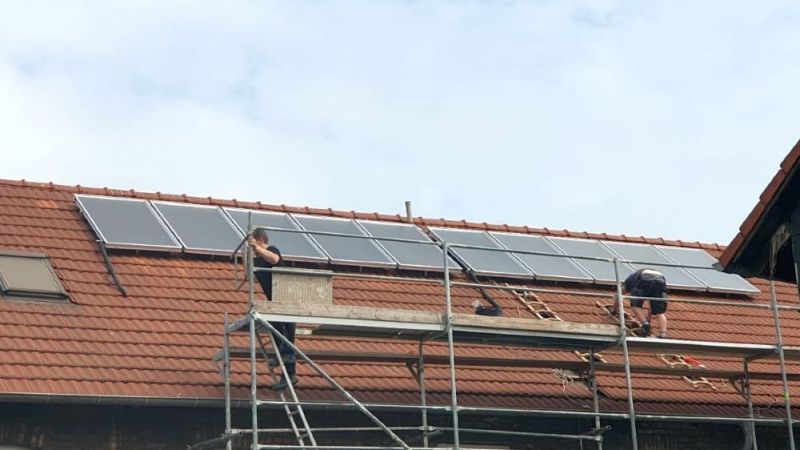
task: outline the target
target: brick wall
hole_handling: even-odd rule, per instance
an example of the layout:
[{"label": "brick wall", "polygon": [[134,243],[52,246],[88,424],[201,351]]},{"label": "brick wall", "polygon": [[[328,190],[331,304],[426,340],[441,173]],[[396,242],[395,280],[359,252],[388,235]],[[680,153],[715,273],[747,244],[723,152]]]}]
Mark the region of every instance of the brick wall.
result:
[{"label": "brick wall", "polygon": [[[187,445],[218,436],[223,431],[224,419],[223,409],[85,406],[19,404],[0,404],[0,446],[18,446],[39,450],[184,450]],[[638,422],[640,450],[742,450],[744,435],[740,426],[651,422]],[[510,417],[479,417],[466,415],[461,417],[461,427],[466,428],[512,429],[570,434],[580,434],[590,429],[593,422]],[[584,441],[583,446],[577,441],[526,437],[504,438],[464,433],[461,439],[462,444],[509,445],[513,448],[531,450],[589,450],[597,448],[593,442]],[[309,411],[309,420],[315,427],[346,426],[373,426],[365,417],[354,413]],[[327,445],[391,445],[390,441],[380,433],[360,434],[318,435],[318,441]],[[788,450],[786,430],[777,426],[758,429],[760,450]],[[629,449],[628,422],[603,422],[613,428],[605,434],[604,450]],[[289,427],[284,415],[277,411],[265,411],[259,417],[261,427]],[[380,415],[390,426],[419,426],[419,414],[408,415]],[[249,410],[237,410],[234,419],[234,427],[247,428],[249,424]],[[434,426],[449,427],[450,423],[448,416],[431,416],[430,423]],[[452,437],[444,433],[430,439],[433,445],[452,442]],[[269,438],[265,435],[261,442],[293,444],[285,438]],[[410,445],[422,446],[417,433],[406,434]],[[248,449],[249,441],[243,438],[236,445],[237,449]]]}]

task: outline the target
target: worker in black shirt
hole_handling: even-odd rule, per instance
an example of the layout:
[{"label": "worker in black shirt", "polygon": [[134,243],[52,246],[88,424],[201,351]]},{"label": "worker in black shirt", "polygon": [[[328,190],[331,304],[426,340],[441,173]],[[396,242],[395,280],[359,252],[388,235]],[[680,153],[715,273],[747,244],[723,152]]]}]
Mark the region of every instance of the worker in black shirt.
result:
[{"label": "worker in black shirt", "polygon": [[[654,269],[645,268],[637,271],[626,278],[624,285],[625,294],[637,297],[650,297],[650,309],[649,314],[658,328],[658,338],[667,338],[667,321],[666,312],[667,308],[666,291],[666,280],[662,273]],[[645,337],[650,335],[650,323],[642,308],[644,299],[631,299],[630,303],[634,315],[642,324],[640,335]]]},{"label": "worker in black shirt", "polygon": [[[269,238],[266,230],[262,228],[257,228],[248,239],[248,243],[255,253],[254,266],[262,268],[270,268],[282,264],[282,257],[280,251],[277,247],[269,245]],[[289,382],[293,385],[299,382],[295,373],[296,365],[296,351],[281,339],[276,337],[274,343],[281,355],[286,371],[279,382],[270,387],[274,390],[282,390],[286,388]],[[272,271],[257,271],[255,275],[268,301],[272,301]],[[270,322],[273,327],[294,344],[296,323]],[[270,367],[277,367],[279,364],[276,358],[270,358],[269,363]]]}]

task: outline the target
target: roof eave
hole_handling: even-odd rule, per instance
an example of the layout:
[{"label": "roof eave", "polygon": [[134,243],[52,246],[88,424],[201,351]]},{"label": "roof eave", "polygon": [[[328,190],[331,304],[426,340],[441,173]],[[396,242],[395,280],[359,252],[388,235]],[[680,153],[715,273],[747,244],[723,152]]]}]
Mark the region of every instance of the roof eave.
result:
[{"label": "roof eave", "polygon": [[[721,262],[727,272],[748,276],[768,277],[769,240],[781,224],[786,222],[793,209],[800,203],[800,171],[798,167],[800,160],[800,141],[798,141],[781,164],[780,169],[759,197],[759,201],[742,224],[737,234],[720,257]],[[786,281],[795,282],[794,278],[783,277]]]}]

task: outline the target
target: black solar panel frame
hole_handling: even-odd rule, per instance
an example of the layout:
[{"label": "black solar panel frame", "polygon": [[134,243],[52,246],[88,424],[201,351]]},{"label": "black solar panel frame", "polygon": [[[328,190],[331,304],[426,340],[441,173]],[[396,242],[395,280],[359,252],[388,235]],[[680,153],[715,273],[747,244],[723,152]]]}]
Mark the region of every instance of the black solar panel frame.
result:
[{"label": "black solar panel frame", "polygon": [[[277,245],[284,259],[294,261],[324,263],[328,263],[330,259],[329,255],[313,240],[305,233],[297,222],[289,213],[270,211],[258,211],[241,208],[223,207],[222,210],[229,218],[232,223],[240,230],[243,235],[248,233],[244,226],[239,224],[232,213],[233,212],[253,213],[255,218],[258,214],[271,215],[283,215],[294,226],[286,231],[297,231],[295,232],[283,232],[286,234],[296,235],[298,239],[303,239],[312,249],[318,253],[318,256],[314,256],[300,255],[288,253],[279,245]],[[282,227],[274,227],[278,230],[268,230],[268,234],[273,237],[281,235]],[[271,244],[276,242],[272,239]],[[258,227],[258,225],[253,226]]]},{"label": "black solar panel frame", "polygon": [[[396,261],[400,269],[444,272],[444,255],[441,248],[432,240],[417,225],[404,223],[376,221],[356,219],[355,221],[364,231],[368,235],[373,237],[376,243],[389,255]],[[393,226],[407,228],[416,230],[420,236],[418,245],[431,248],[436,250],[441,261],[439,265],[409,264],[402,262],[398,256],[388,247],[396,245],[417,245],[417,244],[395,241],[387,241],[383,238],[372,233],[368,227],[368,224],[377,224],[383,226]],[[448,257],[449,259],[448,267],[450,271],[458,271],[462,270],[459,264],[452,258]]]},{"label": "black solar panel frame", "polygon": [[217,255],[223,255],[230,256],[234,250],[235,245],[229,249],[216,249],[204,247],[196,247],[187,245],[179,233],[163,213],[158,208],[159,205],[183,207],[210,210],[216,210],[223,221],[241,241],[243,235],[235,224],[224,212],[221,207],[213,205],[200,205],[189,203],[162,201],[150,201],[155,210],[175,236],[183,248],[184,253],[194,254]]},{"label": "black solar panel frame", "polygon": [[[396,269],[399,263],[390,255],[352,219],[336,217],[295,214],[289,214],[303,231],[308,231],[308,235],[328,256],[332,264],[363,267],[388,268]],[[326,240],[326,235],[315,231],[309,230],[304,226],[301,219],[310,217],[310,219],[349,222],[353,224],[357,230],[361,231],[363,237],[327,236],[328,238],[357,239],[369,243],[378,253],[386,258],[388,262],[361,260],[347,259],[335,258],[321,241]]]},{"label": "black solar panel frame", "polygon": [[[714,293],[741,294],[753,294],[758,293],[761,291],[742,277],[736,274],[729,274],[715,269],[714,262],[704,269],[693,267],[684,267],[684,269],[707,286],[708,291]],[[654,248],[670,260],[677,264],[684,265],[699,266],[705,264],[688,264],[682,261],[678,260],[673,252],[695,252],[704,254],[715,262],[719,261],[702,249],[663,246],[653,245]],[[734,277],[744,283],[744,288],[727,287],[714,283],[708,278],[704,276],[707,270],[714,271],[714,275],[719,274],[729,277]]]},{"label": "black solar panel frame", "polygon": [[[81,213],[95,233],[107,248],[112,249],[143,250],[157,251],[180,252],[183,248],[180,242],[149,201],[142,199],[94,195],[76,194],[75,197],[76,203]],[[98,199],[106,201],[128,202],[144,205],[150,215],[158,226],[163,230],[164,234],[172,243],[172,245],[135,243],[131,242],[114,241],[110,241],[89,210],[92,208],[80,200],[84,198]]]},{"label": "black solar panel frame", "polygon": [[[572,255],[559,245],[559,242],[567,241],[586,242],[590,242],[597,243],[602,250],[606,253],[609,258],[613,258],[615,254],[597,240],[566,237],[555,237],[547,236],[546,238],[550,243],[558,248],[566,254],[570,256],[573,262],[578,265],[593,278],[595,284],[605,285],[612,284],[616,284],[616,278],[598,278],[597,275],[602,275],[593,271],[590,267],[600,264],[607,264],[601,261],[586,259],[581,259],[580,256],[589,256],[587,255]],[[630,273],[634,273],[635,269],[626,263],[620,263],[620,281],[624,281]],[[613,273],[613,263],[608,263],[609,270]]]},{"label": "black solar panel frame", "polygon": [[[485,231],[473,230],[468,230],[440,227],[431,227],[429,228],[439,242],[445,242],[444,238],[436,232],[440,231],[462,233],[475,233],[485,235],[495,246],[499,250],[505,251],[497,251],[474,249],[459,247],[450,247],[450,250],[457,261],[466,269],[477,275],[486,276],[494,276],[507,278],[522,279],[528,280],[533,279],[533,272],[510,252],[506,250]],[[465,254],[472,252],[491,252],[500,255],[505,255],[524,272],[522,273],[513,273],[507,272],[482,270],[469,263],[468,258]]]},{"label": "black solar panel frame", "polygon": [[[491,231],[487,234],[492,238],[502,247],[511,250],[513,256],[529,270],[533,273],[534,278],[538,280],[551,281],[572,281],[582,283],[590,282],[594,281],[594,277],[583,268],[575,263],[573,259],[566,256],[563,251],[547,240],[545,236],[519,233],[497,232]],[[522,249],[512,249],[502,240],[501,236],[508,236],[528,238],[540,238],[553,251],[552,255],[542,255],[518,253],[520,251],[531,251]],[[555,257],[554,261],[562,261],[577,271],[583,277],[550,274],[538,271],[526,261],[526,257],[550,259]]]},{"label": "black solar panel frame", "polygon": [[[631,259],[628,264],[635,269],[638,270],[645,268],[652,268],[664,272],[668,287],[675,289],[695,291],[705,291],[708,289],[707,285],[690,273],[685,269],[681,267],[667,266],[658,262],[646,261],[642,261]],[[666,264],[673,264],[673,259],[666,257],[651,244],[647,244],[624,242],[600,241],[604,246],[624,260],[629,260],[618,251],[614,250],[614,246],[625,247],[632,247],[636,246],[645,249],[651,249],[659,256],[664,258]],[[689,279],[694,281],[699,285],[692,285],[678,284],[671,280],[669,272],[673,270],[678,271]]]}]

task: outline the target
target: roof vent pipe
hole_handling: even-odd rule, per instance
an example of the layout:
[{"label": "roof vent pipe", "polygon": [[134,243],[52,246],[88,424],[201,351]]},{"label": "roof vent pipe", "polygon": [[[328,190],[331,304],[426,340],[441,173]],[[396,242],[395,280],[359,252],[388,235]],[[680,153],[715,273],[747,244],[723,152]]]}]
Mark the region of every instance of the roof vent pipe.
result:
[{"label": "roof vent pipe", "polygon": [[410,223],[413,222],[411,201],[405,201],[406,219],[406,221]]}]

